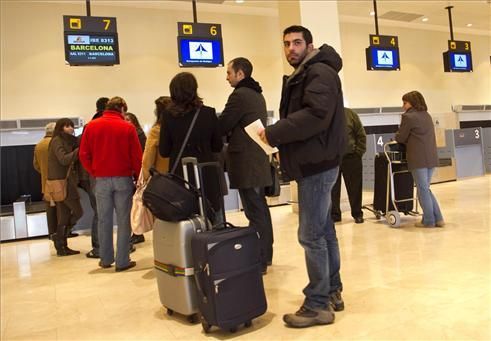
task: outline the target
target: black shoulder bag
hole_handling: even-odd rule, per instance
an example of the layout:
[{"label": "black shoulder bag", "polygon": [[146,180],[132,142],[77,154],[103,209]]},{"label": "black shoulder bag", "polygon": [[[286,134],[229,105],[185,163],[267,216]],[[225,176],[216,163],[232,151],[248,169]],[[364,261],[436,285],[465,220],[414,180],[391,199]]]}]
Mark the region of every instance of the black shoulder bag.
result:
[{"label": "black shoulder bag", "polygon": [[143,203],[152,213],[156,217],[162,220],[175,222],[187,219],[198,213],[199,211],[198,201],[200,193],[194,186],[180,176],[174,174],[176,170],[201,108],[198,108],[190,125],[177,157],[171,169],[170,173],[162,174],[152,167],[150,170],[151,177],[144,192],[142,197]]}]

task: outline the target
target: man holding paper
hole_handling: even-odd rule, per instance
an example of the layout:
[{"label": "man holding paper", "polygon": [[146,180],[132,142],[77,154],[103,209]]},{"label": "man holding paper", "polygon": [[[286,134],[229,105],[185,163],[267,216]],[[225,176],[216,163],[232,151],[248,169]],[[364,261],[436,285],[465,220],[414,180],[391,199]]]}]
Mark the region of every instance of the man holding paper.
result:
[{"label": "man holding paper", "polygon": [[330,214],[331,198],[331,190],[337,178],[340,162],[346,147],[346,126],[341,82],[338,73],[342,67],[342,60],[336,51],[326,44],[314,50],[312,36],[309,30],[301,26],[291,26],[284,30],[283,35],[284,53],[289,63],[295,70],[291,75],[284,78],[280,108],[280,120],[258,133],[263,141],[279,148],[282,173],[298,183],[299,229],[298,233],[299,241],[304,248],[309,282],[303,291],[305,298],[299,310],[295,313],[284,315],[283,320],[289,327],[307,327],[320,324],[329,324],[334,322],[333,307],[336,312],[345,308],[341,296],[342,285],[339,272],[340,266],[339,248],[333,221]]},{"label": "man holding paper", "polygon": [[226,156],[226,162],[230,183],[230,188],[238,189],[246,217],[249,221],[249,225],[255,227],[260,235],[261,247],[261,258],[263,274],[267,272],[267,266],[271,265],[273,252],[273,233],[270,212],[265,198],[264,187],[272,185],[271,170],[268,155],[246,132],[245,128],[249,126],[248,130],[253,129],[256,138],[258,129],[262,129],[267,119],[266,103],[262,93],[262,88],[251,76],[253,68],[249,60],[239,57],[230,61],[227,67],[227,80],[234,89],[227,102],[225,108],[219,118],[219,127],[222,135],[228,136],[228,146]]}]

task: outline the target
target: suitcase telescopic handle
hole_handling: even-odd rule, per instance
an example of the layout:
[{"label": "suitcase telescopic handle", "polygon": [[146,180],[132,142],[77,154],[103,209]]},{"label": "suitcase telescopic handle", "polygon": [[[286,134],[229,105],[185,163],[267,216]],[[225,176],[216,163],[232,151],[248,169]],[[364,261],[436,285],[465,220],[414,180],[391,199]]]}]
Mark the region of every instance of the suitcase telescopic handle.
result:
[{"label": "suitcase telescopic handle", "polygon": [[[202,188],[202,179],[199,173],[198,166],[198,162],[197,158],[193,157],[183,157],[181,161],[183,168],[183,175],[185,180],[189,183],[188,165],[192,165],[194,173],[195,182],[196,188],[203,194],[198,197],[199,208],[201,216],[203,217],[206,223],[206,227],[208,230],[208,221],[206,215],[206,209],[204,204],[205,198]],[[185,186],[188,187],[188,185]]]}]

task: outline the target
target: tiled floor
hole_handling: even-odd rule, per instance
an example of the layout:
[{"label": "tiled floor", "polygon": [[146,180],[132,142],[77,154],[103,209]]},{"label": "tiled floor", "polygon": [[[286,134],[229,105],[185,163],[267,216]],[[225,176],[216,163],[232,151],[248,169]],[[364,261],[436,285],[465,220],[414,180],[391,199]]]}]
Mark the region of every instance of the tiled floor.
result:
[{"label": "tiled floor", "polygon": [[[240,330],[235,334],[217,331],[205,336],[199,324],[191,325],[182,318],[167,316],[159,301],[153,267],[152,235],[148,232],[145,244],[138,244],[132,259],[137,260],[137,267],[126,272],[115,273],[113,269],[99,269],[96,260],[85,258],[84,253],[89,250],[90,236],[82,236],[69,240],[70,246],[83,252],[80,256],[56,257],[49,240],[36,240],[1,244],[1,340],[8,340],[142,340],[230,338],[262,340],[285,339],[314,339],[431,340],[444,339],[491,340],[491,251],[490,244],[491,200],[491,175],[432,186],[440,203],[448,226],[442,229],[413,228],[414,217],[403,218],[403,226],[397,229],[391,228],[382,220],[378,221],[367,211],[365,224],[356,226],[345,211],[343,221],[337,227],[342,259],[342,275],[346,310],[336,314],[336,321],[333,325],[302,329],[288,329],[282,323],[282,313],[295,311],[302,302],[301,290],[306,283],[306,274],[302,250],[296,240],[297,219],[288,206],[272,208],[275,237],[274,265],[264,278],[269,306],[267,314],[253,321],[253,328]],[[233,213],[228,216],[233,223],[244,224],[246,218],[240,213]],[[364,202],[369,203],[372,199],[366,194]]]}]

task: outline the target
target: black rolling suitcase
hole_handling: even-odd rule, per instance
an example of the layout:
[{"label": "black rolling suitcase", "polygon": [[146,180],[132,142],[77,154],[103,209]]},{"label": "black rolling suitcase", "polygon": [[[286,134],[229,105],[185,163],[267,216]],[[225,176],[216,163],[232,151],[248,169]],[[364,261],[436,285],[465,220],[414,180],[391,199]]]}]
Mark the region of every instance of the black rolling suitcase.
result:
[{"label": "black rolling suitcase", "polygon": [[[203,330],[207,333],[213,325],[234,333],[241,324],[247,327],[251,325],[253,319],[264,314],[267,310],[267,306],[261,270],[259,236],[253,227],[236,227],[226,222],[193,236],[191,242],[195,277],[198,290],[198,302]],[[209,166],[217,167],[218,163],[207,163],[198,165],[200,179],[202,168]],[[202,186],[202,198],[206,197]],[[222,211],[225,212],[222,198]],[[225,213],[222,218],[225,222]]]},{"label": "black rolling suitcase", "polygon": [[[388,211],[395,210],[394,206],[392,203],[390,192],[390,182],[388,178],[388,160],[384,153],[378,153],[375,158],[375,170],[374,193],[374,200],[373,202],[375,211],[380,211],[386,213],[386,201],[388,197],[389,202]],[[398,200],[413,198],[413,191],[414,187],[413,182],[413,178],[410,172],[405,172],[408,170],[406,161],[401,163],[392,163],[392,171],[394,178],[394,187],[395,199]],[[414,200],[395,203],[399,212],[407,213],[413,210]],[[389,194],[387,198],[387,190]],[[397,172],[406,171],[402,173]]]}]

